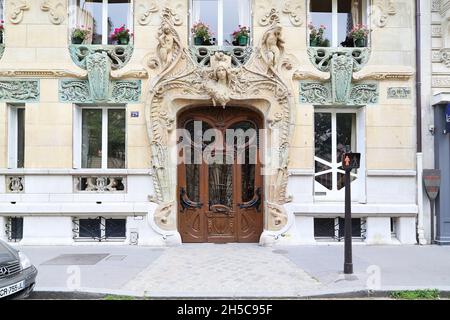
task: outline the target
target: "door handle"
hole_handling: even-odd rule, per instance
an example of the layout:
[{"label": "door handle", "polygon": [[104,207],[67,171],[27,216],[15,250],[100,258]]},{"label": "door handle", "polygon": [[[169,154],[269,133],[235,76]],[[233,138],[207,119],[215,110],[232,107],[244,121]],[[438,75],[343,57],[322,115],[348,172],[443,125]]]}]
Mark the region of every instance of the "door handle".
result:
[{"label": "door handle", "polygon": [[257,211],[259,211],[259,207],[261,203],[261,188],[257,188],[255,191],[254,197],[248,202],[243,203],[238,205],[240,209],[249,209],[255,207]]},{"label": "door handle", "polygon": [[180,202],[184,210],[189,209],[198,209],[203,207],[203,204],[199,202],[195,202],[190,200],[188,197],[186,190],[182,187],[181,189],[180,187]]}]

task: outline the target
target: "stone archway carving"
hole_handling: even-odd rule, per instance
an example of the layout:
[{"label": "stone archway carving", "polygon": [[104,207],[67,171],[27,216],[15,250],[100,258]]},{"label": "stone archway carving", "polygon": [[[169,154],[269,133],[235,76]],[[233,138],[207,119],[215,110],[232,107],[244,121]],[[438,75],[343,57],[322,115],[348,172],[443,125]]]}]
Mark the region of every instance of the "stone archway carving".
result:
[{"label": "stone archway carving", "polygon": [[[289,151],[293,120],[292,112],[295,104],[290,83],[293,73],[292,58],[284,53],[282,35],[282,29],[276,14],[271,18],[273,22],[267,29],[263,36],[259,47],[254,50],[249,58],[240,63],[225,52],[219,50],[212,52],[208,64],[198,60],[197,56],[189,48],[183,48],[173,20],[171,10],[166,7],[162,13],[162,17],[159,36],[164,35],[172,47],[158,45],[156,57],[149,57],[149,68],[157,69],[159,76],[152,81],[149,87],[146,108],[146,119],[151,151],[152,173],[155,193],[151,200],[159,205],[156,211],[149,216],[151,226],[166,239],[173,237],[171,242],[180,242],[176,226],[177,216],[176,178],[177,171],[175,135],[175,124],[176,114],[182,107],[172,107],[178,100],[212,102],[212,108],[226,108],[230,103],[252,105],[252,101],[265,101],[270,107],[264,116],[268,129],[266,136],[269,146],[266,151],[265,178],[265,211],[266,215],[265,231],[261,239],[263,243],[270,242],[288,230],[294,219],[286,211],[283,205],[292,200],[287,195]],[[170,51],[170,59],[166,56]]]}]

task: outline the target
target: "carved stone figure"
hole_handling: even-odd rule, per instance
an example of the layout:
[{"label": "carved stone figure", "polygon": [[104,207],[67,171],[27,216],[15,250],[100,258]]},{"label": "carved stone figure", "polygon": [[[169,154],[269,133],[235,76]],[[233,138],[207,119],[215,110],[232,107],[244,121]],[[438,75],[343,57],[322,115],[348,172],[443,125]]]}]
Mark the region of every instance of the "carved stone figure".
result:
[{"label": "carved stone figure", "polygon": [[269,30],[269,31],[265,33],[262,40],[262,44],[263,56],[268,64],[273,67],[277,66],[281,56],[284,52],[284,41],[282,38],[282,26],[276,25]]},{"label": "carved stone figure", "polygon": [[158,33],[158,37],[159,47],[158,47],[160,62],[161,60],[162,65],[166,65],[171,60],[175,42],[175,39],[170,28],[167,24],[163,24],[160,31]]}]

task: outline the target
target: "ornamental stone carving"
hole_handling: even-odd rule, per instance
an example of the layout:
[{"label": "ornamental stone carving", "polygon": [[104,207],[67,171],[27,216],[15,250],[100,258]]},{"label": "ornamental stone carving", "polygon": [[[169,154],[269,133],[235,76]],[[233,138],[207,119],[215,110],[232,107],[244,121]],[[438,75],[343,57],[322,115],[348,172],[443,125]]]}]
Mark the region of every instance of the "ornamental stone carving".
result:
[{"label": "ornamental stone carving", "polygon": [[[304,7],[305,5],[303,0],[286,0],[279,8],[282,14],[287,15],[291,24],[295,27],[299,27],[303,25],[304,21],[304,17],[306,14]],[[272,7],[260,16],[259,23],[260,26],[268,26],[274,24],[275,21],[279,22],[281,15],[279,9]],[[269,5],[272,6],[273,2]]]},{"label": "ornamental stone carving", "polygon": [[6,189],[8,193],[23,193],[24,191],[24,177],[22,176],[8,176],[10,177],[6,177]]},{"label": "ornamental stone carving", "polygon": [[0,101],[13,102],[35,102],[39,101],[40,91],[39,84],[39,80],[0,80]]},{"label": "ornamental stone carving", "polygon": [[397,11],[394,0],[374,0],[372,7],[372,12],[371,12],[373,19],[374,23],[379,27],[382,28],[386,26],[388,22],[390,16],[396,15]]},{"label": "ornamental stone carving", "polygon": [[[140,25],[147,25],[150,23],[152,15],[158,12],[162,6],[164,11],[168,8],[164,4],[160,5],[162,1],[148,1],[140,4],[139,6],[138,21]],[[171,9],[170,12],[171,18],[174,26],[180,26],[184,23],[181,17],[176,11]],[[166,1],[167,4],[169,4],[174,8],[182,7],[182,3],[172,3],[175,1]]]},{"label": "ornamental stone carving", "polygon": [[[61,102],[65,103],[69,102],[74,103],[93,103],[97,102],[91,92],[89,81],[85,80],[60,80],[59,87],[59,98]],[[104,102],[111,103],[136,103],[140,101],[141,91],[141,80],[123,80],[121,81],[111,81],[110,90],[107,95],[107,100]]]},{"label": "ornamental stone carving", "polygon": [[115,192],[125,192],[126,179],[125,177],[107,176],[81,176],[74,178],[75,191],[78,192],[104,193]]},{"label": "ornamental stone carving", "polygon": [[[331,84],[323,82],[322,83],[314,82],[300,82],[300,103],[306,104],[323,105],[337,105],[332,96]],[[379,100],[379,93],[378,84],[374,83],[357,83],[359,84],[351,85],[348,97],[345,102],[339,103],[342,105],[355,106],[377,104]]]},{"label": "ornamental stone carving", "polygon": [[109,89],[110,81],[109,76],[111,67],[109,58],[105,52],[97,52],[86,57],[86,68],[88,72],[88,81],[90,86],[90,90],[94,101],[107,101],[109,96]]},{"label": "ornamental stone carving", "polygon": [[9,17],[10,21],[14,24],[18,24],[19,23],[23,20],[24,12],[30,8],[27,0],[11,0],[9,4],[10,12]]},{"label": "ornamental stone carving", "polygon": [[131,45],[109,45],[105,46],[101,45],[70,45],[69,49],[72,60],[77,66],[85,70],[87,69],[86,62],[87,57],[91,55],[96,53],[100,53],[104,52],[108,57],[110,61],[111,67],[113,70],[117,70],[123,68],[130,60],[134,50],[134,47]]},{"label": "ornamental stone carving", "polygon": [[65,19],[66,10],[65,3],[67,1],[57,0],[44,0],[41,5],[41,10],[49,13],[49,18],[52,23],[56,25],[58,25],[62,23]]},{"label": "ornamental stone carving", "polygon": [[[295,103],[288,85],[291,83],[292,73],[287,74],[281,66],[290,65],[289,56],[285,55],[281,36],[282,28],[278,23],[278,19],[274,18],[264,34],[259,48],[253,48],[251,53],[243,60],[236,60],[230,51],[220,49],[209,51],[208,55],[199,59],[193,51],[187,48],[181,48],[172,52],[169,48],[177,48],[176,41],[172,43],[172,39],[178,39],[178,35],[174,27],[174,22],[162,14],[159,36],[169,35],[172,37],[168,43],[167,50],[152,59],[156,60],[162,70],[149,87],[146,109],[146,118],[151,150],[152,175],[155,193],[152,199],[159,206],[151,217],[151,225],[156,225],[159,233],[176,232],[176,180],[177,164],[172,148],[175,138],[174,127],[177,112],[184,106],[189,106],[191,101],[211,102],[212,106],[232,108],[232,102],[245,101],[246,105],[254,101],[267,101],[270,107],[266,114],[270,129],[271,161],[266,167],[268,171],[266,178],[267,191],[265,195],[267,206],[271,205],[278,208],[276,215],[267,208],[266,212],[269,218],[268,229],[275,232],[286,227],[288,215],[283,205],[291,200],[286,194],[288,176],[289,150],[292,127],[292,113]],[[160,42],[157,48],[159,51],[163,47]],[[185,101],[179,103],[174,101]]]}]

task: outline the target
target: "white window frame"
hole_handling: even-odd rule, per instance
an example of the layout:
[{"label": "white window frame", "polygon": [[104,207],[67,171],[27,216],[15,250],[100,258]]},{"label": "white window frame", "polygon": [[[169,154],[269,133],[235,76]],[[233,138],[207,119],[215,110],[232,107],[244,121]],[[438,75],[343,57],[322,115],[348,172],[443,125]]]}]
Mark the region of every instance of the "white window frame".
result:
[{"label": "white window frame", "polygon": [[[337,48],[340,44],[338,38],[338,0],[332,0],[332,39],[330,39],[331,43],[331,47]],[[369,24],[368,19],[369,14],[368,13],[369,7],[370,9],[371,0],[360,0],[362,3],[362,15],[361,19],[367,25]],[[307,16],[308,24],[312,20],[311,16],[310,7],[311,1],[319,1],[317,0],[307,0],[307,9],[308,11]],[[308,33],[307,42],[309,47],[309,31]],[[370,43],[370,36],[368,40]]]},{"label": "white window frame", "polygon": [[[224,21],[223,2],[227,0],[214,0],[218,2],[218,30],[216,31],[217,35],[217,46],[224,46],[223,23]],[[190,37],[189,37],[191,45],[194,43],[192,35],[190,31],[191,26],[198,21],[194,21],[193,12],[194,4],[194,0],[190,0],[189,3],[190,7],[189,8],[189,19],[190,23],[188,27],[189,27],[189,31]],[[245,0],[248,2],[249,10],[249,18],[248,27],[252,30],[252,20],[253,15],[252,6],[252,0]],[[250,44],[253,43],[253,38],[254,37],[250,36]],[[216,30],[211,30],[214,31]]]},{"label": "white window frame", "polygon": [[[365,113],[365,108],[330,108],[316,107],[314,113],[332,113],[332,161],[333,187],[335,184],[338,171],[341,162],[336,157],[336,134],[336,114],[348,113],[356,115],[356,150],[352,150],[350,151],[361,153],[361,164],[356,175],[357,179],[351,183],[352,199],[353,202],[366,203],[366,167],[365,162],[366,156]],[[329,190],[327,189],[315,180],[316,172],[314,172],[314,187],[313,189],[315,201],[324,202],[341,202],[345,200],[345,188],[338,190]],[[314,152],[314,167],[317,160],[317,158]],[[319,194],[326,191],[326,195]],[[315,122],[313,125],[315,131]]]},{"label": "white window frame", "polygon": [[[20,109],[25,110],[25,104],[8,104],[8,169],[18,169],[17,163],[18,159],[18,110]],[[23,120],[26,122],[26,119]]]},{"label": "white window frame", "polygon": [[[103,0],[102,3],[102,45],[108,45],[108,39],[110,35],[108,33],[107,35],[108,27],[108,0]],[[130,7],[128,19],[131,23],[131,25],[127,26],[130,31],[130,33],[133,33],[134,27],[134,0],[130,0]],[[72,27],[76,27],[78,22],[77,20],[77,16],[73,17],[71,17],[71,23]],[[72,0],[72,4],[75,8],[77,7],[76,2],[76,0]],[[130,38],[130,44],[133,40],[133,38]],[[75,9],[75,15],[77,11]]]},{"label": "white window frame", "polygon": [[[128,168],[128,123],[127,110],[126,106],[117,106],[81,105],[83,106],[76,105],[74,108],[74,112],[73,116],[75,125],[74,126],[74,131],[73,138],[74,144],[73,148],[74,156],[73,166],[75,169],[102,170],[118,170],[113,168],[108,168],[108,110],[123,110],[125,113],[125,166],[122,170]],[[83,168],[82,165],[82,109],[97,109],[102,110],[102,164],[101,168]]]}]

